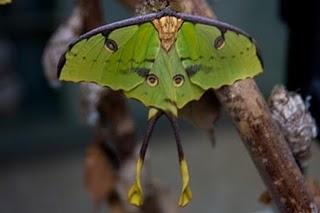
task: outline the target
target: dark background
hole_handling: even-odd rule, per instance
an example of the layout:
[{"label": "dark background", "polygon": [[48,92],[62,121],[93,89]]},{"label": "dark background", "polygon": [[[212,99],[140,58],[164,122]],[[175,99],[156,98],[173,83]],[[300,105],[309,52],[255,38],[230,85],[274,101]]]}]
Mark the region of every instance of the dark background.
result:
[{"label": "dark background", "polygon": [[[90,212],[92,206],[82,184],[82,165],[85,145],[91,142],[91,129],[84,124],[79,117],[78,85],[64,85],[61,89],[55,90],[49,87],[44,77],[41,62],[42,52],[49,37],[59,25],[70,14],[73,1],[14,0],[14,3],[0,8],[0,71],[0,122],[0,212],[10,213],[71,212]],[[259,194],[265,189],[241,142],[226,115],[217,123],[217,147],[212,150],[206,135],[185,123],[181,132],[190,164],[194,200],[184,212],[234,212],[253,212],[266,209],[257,202]],[[275,84],[284,83],[285,73],[287,42],[287,29],[279,18],[279,2],[275,0],[264,1],[248,0],[218,0],[210,1],[219,19],[242,28],[256,39],[261,49],[265,64],[265,73],[256,79],[264,94],[268,95]],[[176,162],[176,155],[171,132],[166,121],[162,121],[152,140],[150,159],[154,176],[171,186],[174,192],[179,188],[179,174]],[[129,17],[134,15],[115,1],[107,0],[104,4],[106,20],[110,22]],[[140,104],[130,101],[138,129],[138,139],[145,126],[146,112]],[[316,149],[311,171],[320,178],[320,172],[316,166],[320,161],[319,153]],[[1,84],[1,80],[9,78],[11,84]],[[169,153],[165,160],[162,156],[163,152]]]}]

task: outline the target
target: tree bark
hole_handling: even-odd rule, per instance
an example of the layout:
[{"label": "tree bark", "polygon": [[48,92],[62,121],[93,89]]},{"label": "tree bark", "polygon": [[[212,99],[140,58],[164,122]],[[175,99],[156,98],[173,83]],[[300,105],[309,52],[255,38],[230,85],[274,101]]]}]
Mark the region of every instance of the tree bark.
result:
[{"label": "tree bark", "polygon": [[296,212],[319,212],[313,197],[309,192],[304,184],[304,179],[282,134],[274,122],[265,101],[262,96],[256,84],[253,79],[249,79],[236,82],[233,86],[225,86],[215,92],[224,107],[229,113],[233,120],[243,141],[249,152],[273,200],[280,211],[293,213]]}]

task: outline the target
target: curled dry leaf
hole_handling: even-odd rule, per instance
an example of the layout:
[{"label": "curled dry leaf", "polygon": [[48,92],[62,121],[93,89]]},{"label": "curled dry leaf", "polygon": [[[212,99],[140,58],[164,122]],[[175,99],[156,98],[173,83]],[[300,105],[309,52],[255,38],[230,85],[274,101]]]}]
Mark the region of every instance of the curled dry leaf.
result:
[{"label": "curled dry leaf", "polygon": [[193,101],[186,105],[179,113],[182,118],[187,120],[188,121],[189,121],[197,127],[207,132],[213,144],[215,143],[214,130],[214,122],[218,119],[220,111],[220,105],[215,95],[212,91],[208,91],[203,95],[199,101]]},{"label": "curled dry leaf", "polygon": [[50,85],[55,88],[61,85],[57,77],[57,67],[61,56],[67,49],[69,44],[82,33],[84,25],[82,14],[80,6],[76,6],[73,11],[70,17],[66,21],[66,22],[62,24],[52,36],[46,46],[44,50],[43,57],[42,61],[44,69],[44,73]]},{"label": "curled dry leaf", "polygon": [[13,1],[11,0],[0,0],[0,5],[7,4],[11,3]]},{"label": "curled dry leaf", "polygon": [[113,147],[114,146],[121,161],[133,155],[136,140],[135,139],[135,129],[131,114],[128,105],[127,101],[122,93],[118,91],[111,91],[101,93],[99,102],[97,106],[97,109],[99,113],[99,127],[109,131],[112,138]]},{"label": "curled dry leaf", "polygon": [[[295,158],[303,171],[307,168],[308,164],[308,160],[310,159],[311,155],[310,149],[312,140],[317,136],[317,131],[315,122],[310,113],[305,103],[300,95],[296,93],[287,91],[283,85],[277,85],[273,90],[269,98],[268,102],[273,118],[276,122],[280,128],[285,137],[288,144]],[[316,181],[311,178],[306,178],[306,184],[311,190],[312,193],[315,193],[318,189],[318,203],[320,198],[320,188]],[[272,200],[268,192],[265,192],[260,196],[259,201],[264,204],[267,205],[271,204]]]},{"label": "curled dry leaf", "polygon": [[82,116],[87,124],[110,131],[111,135],[113,136],[113,140],[117,143],[115,146],[120,149],[119,153],[125,152],[129,154],[132,153],[133,147],[135,143],[134,130],[134,125],[132,120],[127,102],[123,94],[120,92],[113,91],[107,88],[99,86],[95,84],[89,83],[82,83],[80,87],[80,97],[81,107],[80,107]]},{"label": "curled dry leaf", "polygon": [[115,197],[115,186],[117,181],[115,167],[111,161],[106,154],[104,145],[99,142],[88,146],[86,150],[86,154],[84,164],[84,171],[85,185],[88,192],[91,198],[94,202],[97,207],[103,202],[109,198],[107,197]]},{"label": "curled dry leaf", "polygon": [[309,159],[311,156],[310,150],[312,141],[317,135],[317,130],[316,126],[315,121],[308,110],[304,101],[300,95],[296,93],[292,92],[288,92],[283,86],[276,86],[273,90],[268,102],[273,118],[279,126],[287,141],[294,156],[302,168],[305,168]]},{"label": "curled dry leaf", "polygon": [[81,83],[80,88],[80,104],[81,116],[85,121],[88,125],[95,126],[99,123],[101,119],[101,115],[98,110],[98,105],[101,99],[101,97],[108,93],[110,90],[97,85],[92,83]]}]

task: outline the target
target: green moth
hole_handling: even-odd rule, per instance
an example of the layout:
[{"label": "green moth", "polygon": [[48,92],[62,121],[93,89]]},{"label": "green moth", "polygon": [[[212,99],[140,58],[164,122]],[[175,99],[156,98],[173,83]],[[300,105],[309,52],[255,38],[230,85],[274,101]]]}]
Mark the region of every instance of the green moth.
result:
[{"label": "green moth", "polygon": [[168,7],[162,11],[117,22],[97,28],[83,35],[71,44],[66,52],[61,58],[58,68],[59,80],[77,82],[93,82],[99,85],[122,91],[127,97],[138,100],[150,109],[148,126],[137,164],[137,175],[136,180],[128,194],[130,203],[139,206],[143,204],[143,194],[140,178],[145,154],[154,126],[161,115],[167,116],[173,128],[177,144],[182,181],[182,187],[179,205],[184,206],[188,204],[192,196],[189,186],[189,176],[187,164],[184,156],[178,132],[177,119],[180,110],[188,103],[199,99],[207,90],[220,88],[221,86],[233,84],[237,80],[253,77],[262,72],[263,68],[257,48],[253,39],[241,30],[222,22],[201,17],[177,12]]}]

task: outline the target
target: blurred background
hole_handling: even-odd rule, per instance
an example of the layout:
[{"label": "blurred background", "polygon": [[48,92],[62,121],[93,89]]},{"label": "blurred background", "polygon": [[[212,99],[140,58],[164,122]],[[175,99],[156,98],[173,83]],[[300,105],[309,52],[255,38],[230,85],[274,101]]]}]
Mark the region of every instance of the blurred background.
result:
[{"label": "blurred background", "polygon": [[[0,7],[0,182],[0,213],[35,213],[92,212],[93,205],[83,186],[83,164],[85,147],[93,141],[93,130],[80,120],[79,85],[64,84],[60,89],[51,89],[44,75],[41,61],[43,51],[47,41],[63,20],[70,15],[74,1],[15,0],[13,4]],[[261,212],[267,208],[258,203],[258,198],[264,190],[264,186],[228,116],[223,113],[216,125],[216,147],[212,149],[208,136],[187,123],[181,122],[181,133],[191,173],[191,185],[194,195],[193,202],[182,211],[190,213],[196,211],[204,213],[215,212]],[[285,83],[287,39],[288,30],[280,18],[280,2],[276,0],[263,1],[247,0],[212,0],[208,3],[214,8],[219,19],[242,28],[256,39],[260,47],[265,64],[265,73],[257,78],[258,85],[267,97],[274,85]],[[149,151],[150,166],[152,176],[169,186],[177,197],[180,184],[180,179],[173,135],[167,121],[163,119],[157,127]],[[130,17],[134,14],[114,0],[104,1],[105,19],[110,22]],[[134,117],[138,141],[140,141],[146,125],[146,110],[138,102],[130,101],[130,108]],[[314,176],[320,178],[320,170],[317,166],[320,162],[319,149],[314,145],[314,154],[311,162],[310,173]]]}]

